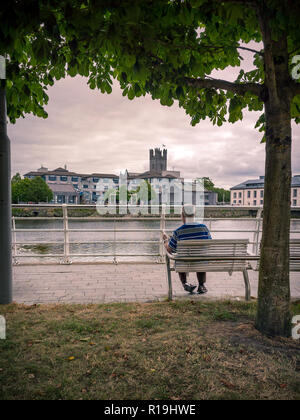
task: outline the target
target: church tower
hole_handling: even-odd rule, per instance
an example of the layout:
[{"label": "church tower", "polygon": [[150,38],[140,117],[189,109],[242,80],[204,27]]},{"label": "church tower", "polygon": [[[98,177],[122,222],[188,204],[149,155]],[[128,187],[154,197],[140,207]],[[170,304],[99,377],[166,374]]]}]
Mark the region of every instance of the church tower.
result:
[{"label": "church tower", "polygon": [[162,173],[162,171],[166,171],[167,169],[167,149],[160,150],[162,149],[159,148],[155,148],[154,150],[150,148],[150,165],[149,169],[151,172],[155,172]]}]

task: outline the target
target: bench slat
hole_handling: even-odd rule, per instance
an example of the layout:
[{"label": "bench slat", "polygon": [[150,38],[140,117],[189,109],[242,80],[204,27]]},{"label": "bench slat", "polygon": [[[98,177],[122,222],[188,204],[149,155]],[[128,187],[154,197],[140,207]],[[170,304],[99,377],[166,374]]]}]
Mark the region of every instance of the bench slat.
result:
[{"label": "bench slat", "polygon": [[247,248],[249,241],[248,239],[230,240],[222,240],[185,240],[177,242],[177,251],[174,255],[175,261],[175,272],[205,272],[222,271],[226,272],[237,271],[243,271],[247,266],[247,260],[217,261],[215,260],[190,262],[182,260],[176,260],[176,257],[184,258],[185,257],[203,257],[207,256],[211,257],[226,256],[230,257],[233,256],[247,256]]}]

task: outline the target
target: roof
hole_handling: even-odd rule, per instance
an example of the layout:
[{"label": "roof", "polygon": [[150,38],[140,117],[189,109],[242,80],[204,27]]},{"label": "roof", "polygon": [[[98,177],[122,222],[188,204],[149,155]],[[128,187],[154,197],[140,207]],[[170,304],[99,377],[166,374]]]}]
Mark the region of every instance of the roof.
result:
[{"label": "roof", "polygon": [[[249,189],[264,188],[264,178],[262,177],[258,179],[251,179],[237,185],[231,188],[230,189],[230,190],[234,190]],[[300,187],[300,175],[296,175],[292,177],[291,187]]]},{"label": "roof", "polygon": [[89,177],[93,177],[106,178],[118,178],[118,175],[114,174],[110,174],[96,173],[91,173],[93,174],[89,175]]},{"label": "roof", "polygon": [[73,172],[71,172],[65,169],[61,168],[57,168],[56,170],[50,171],[46,170],[44,171],[38,170],[40,171],[32,171],[25,174],[23,175],[26,176],[41,176],[46,175],[67,176],[73,176],[85,178],[95,177],[104,178],[118,178],[118,176],[114,174],[103,174],[99,173],[85,174]]},{"label": "roof", "polygon": [[152,171],[147,171],[143,173],[142,173],[137,176],[137,178],[162,178],[177,179],[177,177],[173,175],[169,174],[167,174],[163,176],[160,172]]},{"label": "roof", "polygon": [[53,184],[48,184],[49,188],[55,193],[69,193],[78,194],[78,193],[74,187],[73,184],[70,183],[66,184],[61,184],[51,183]]},{"label": "roof", "polygon": [[26,176],[36,176],[51,175],[55,175],[60,176],[58,175],[65,176],[78,176],[78,174],[74,172],[71,172],[62,168],[58,168],[52,171],[45,170],[45,171],[40,170],[38,171],[31,171],[23,175]]}]

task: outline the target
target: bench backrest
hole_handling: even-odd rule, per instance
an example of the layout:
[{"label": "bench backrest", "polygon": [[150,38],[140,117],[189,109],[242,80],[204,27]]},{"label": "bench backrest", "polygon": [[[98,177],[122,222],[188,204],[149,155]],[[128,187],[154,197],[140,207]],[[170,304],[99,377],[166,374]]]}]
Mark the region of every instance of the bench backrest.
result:
[{"label": "bench backrest", "polygon": [[300,243],[300,239],[290,239],[290,256],[297,257],[299,257],[299,259],[297,260],[291,260],[290,263],[290,271],[300,271]]},{"label": "bench backrest", "polygon": [[223,256],[247,256],[247,248],[249,243],[249,239],[214,239],[212,240],[186,240],[178,241],[177,246],[177,251],[174,255],[175,259],[175,272],[192,272],[199,271],[197,272],[216,271],[240,271],[246,268],[247,264],[247,260],[232,260],[220,261],[216,260],[202,261],[195,261],[187,262],[189,261],[176,260],[176,257],[184,257]]},{"label": "bench backrest", "polygon": [[[299,257],[299,260],[291,260],[290,263],[290,271],[300,271],[300,239],[290,239],[290,256],[297,257]],[[259,259],[254,265],[254,270],[258,271],[259,269]],[[260,248],[259,246],[258,255],[260,255]]]}]

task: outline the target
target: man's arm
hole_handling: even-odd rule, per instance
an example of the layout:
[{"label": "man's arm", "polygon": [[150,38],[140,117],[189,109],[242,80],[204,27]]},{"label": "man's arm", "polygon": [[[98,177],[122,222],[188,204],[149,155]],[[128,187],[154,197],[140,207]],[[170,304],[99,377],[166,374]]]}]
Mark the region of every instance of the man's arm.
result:
[{"label": "man's arm", "polygon": [[164,233],[163,234],[163,240],[165,248],[169,253],[172,253],[173,252],[169,245],[169,241],[170,239],[168,235]]}]

